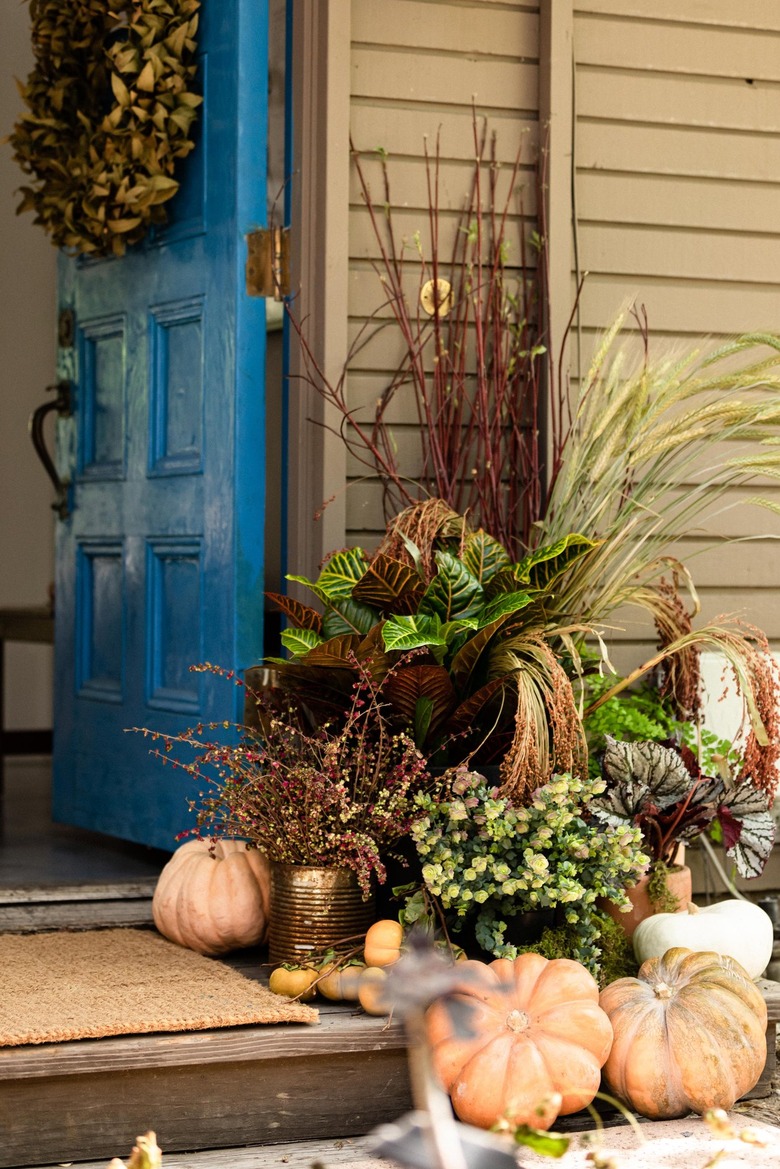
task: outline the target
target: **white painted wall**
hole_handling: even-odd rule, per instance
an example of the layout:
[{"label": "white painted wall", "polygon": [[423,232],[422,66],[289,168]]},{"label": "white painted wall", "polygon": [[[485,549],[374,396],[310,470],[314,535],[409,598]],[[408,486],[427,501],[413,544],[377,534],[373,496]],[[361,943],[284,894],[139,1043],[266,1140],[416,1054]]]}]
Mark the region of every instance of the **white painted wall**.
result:
[{"label": "white painted wall", "polygon": [[[53,491],[34,452],[27,430],[29,414],[44,398],[44,387],[55,380],[55,251],[40,227],[33,226],[31,215],[15,216],[16,191],[23,179],[7,143],[0,146],[0,606],[44,604],[53,571]],[[6,727],[51,726],[52,656],[51,647],[11,644],[6,647]],[[13,77],[26,78],[33,62],[29,44],[29,9],[15,0],[2,0],[0,7],[0,138],[10,131],[22,107]]]}]

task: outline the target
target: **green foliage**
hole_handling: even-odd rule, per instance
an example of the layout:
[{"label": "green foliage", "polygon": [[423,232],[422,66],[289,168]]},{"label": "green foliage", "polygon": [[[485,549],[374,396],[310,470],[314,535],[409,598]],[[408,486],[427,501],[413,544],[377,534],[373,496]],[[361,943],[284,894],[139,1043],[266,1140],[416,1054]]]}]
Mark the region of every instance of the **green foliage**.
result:
[{"label": "green foliage", "polygon": [[512,1137],[515,1143],[527,1148],[540,1155],[556,1159],[561,1157],[567,1152],[572,1139],[561,1134],[548,1132],[525,1125],[517,1125],[512,1130]]},{"label": "green foliage", "polygon": [[[522,701],[542,725],[546,708],[559,694],[566,677],[552,677],[553,652],[540,652],[549,592],[563,573],[594,547],[592,540],[572,533],[515,564],[497,539],[480,529],[475,530],[438,500],[433,524],[425,520],[425,507],[410,510],[411,522],[390,530],[384,545],[370,559],[360,548],[338,551],[327,561],[316,581],[299,576],[288,577],[309,589],[323,609],[319,623],[312,618],[318,611],[301,603],[287,604],[271,593],[294,627],[281,637],[292,656],[291,662],[276,662],[283,688],[300,697],[317,721],[333,715],[334,689],[347,695],[356,670],[369,663],[376,681],[387,680],[384,692],[390,718],[414,737],[416,744],[431,755],[449,746],[451,763],[479,750],[482,763],[500,759],[515,745],[516,715]],[[539,732],[544,741],[527,749],[548,760],[547,725]],[[582,735],[571,698],[572,729],[570,741]],[[550,778],[547,770],[535,782]],[[574,766],[567,757],[562,766]]]},{"label": "green foliage", "polygon": [[[673,740],[690,749],[697,758],[701,771],[707,775],[720,774],[724,770],[736,774],[741,762],[741,756],[731,743],[705,728],[688,721],[682,722],[675,718],[670,703],[653,684],[643,683],[617,693],[583,719],[589,750],[589,767],[592,775],[600,774],[599,756],[604,749],[607,736],[630,742],[649,740],[660,742]],[[587,705],[599,698],[619,681],[618,674],[590,674],[587,679]]]},{"label": "green foliage", "polygon": [[[656,687],[645,683],[633,689],[622,691],[610,698],[585,718],[584,723],[589,752],[589,768],[594,776],[600,774],[600,764],[597,756],[604,750],[607,736],[626,741],[647,740],[661,741],[673,737],[677,724]],[[614,674],[590,674],[587,680],[588,704],[614,686],[619,677]]]},{"label": "green foliage", "polygon": [[594,906],[600,896],[627,905],[625,889],[635,883],[649,859],[641,850],[641,832],[631,825],[606,826],[589,816],[589,803],[605,789],[604,781],[558,775],[535,792],[528,807],[516,807],[481,775],[461,768],[454,772],[443,793],[418,795],[416,802],[422,816],[414,822],[411,833],[420,859],[427,895],[436,898],[455,928],[469,921],[483,950],[494,956],[514,958],[520,949],[505,938],[510,920],[530,910],[557,909],[567,930],[567,954],[597,973],[600,957],[600,918]]},{"label": "green foliage", "polygon": [[[638,968],[633,949],[633,945],[621,925],[605,914],[593,911],[593,922],[599,936],[598,945],[599,953],[598,966],[595,971],[599,984],[602,988],[618,978],[636,975]],[[544,929],[539,940],[528,946],[518,947],[518,952],[535,952],[551,960],[561,958],[577,959],[581,943],[578,931],[570,924],[548,926]]]},{"label": "green foliage", "polygon": [[631,939],[627,935],[622,925],[603,913],[599,922],[601,937],[601,967],[599,975],[599,983],[602,988],[622,977],[636,977],[638,967]]},{"label": "green foliage", "polygon": [[123,255],[127,246],[141,241],[152,225],[166,222],[165,204],[180,187],[173,173],[193,148],[192,127],[202,98],[193,92],[199,0],[67,0],[35,0],[31,3],[34,68],[20,91],[28,110],[20,116],[9,139],[21,169],[32,178],[32,185],[21,188],[24,198],[18,212],[32,210],[54,244],[85,255]]}]

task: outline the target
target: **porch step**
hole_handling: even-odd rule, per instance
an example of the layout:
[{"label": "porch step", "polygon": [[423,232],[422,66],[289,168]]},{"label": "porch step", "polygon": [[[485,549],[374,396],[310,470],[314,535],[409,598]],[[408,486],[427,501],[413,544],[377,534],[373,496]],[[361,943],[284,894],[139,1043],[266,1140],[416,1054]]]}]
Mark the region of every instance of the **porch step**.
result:
[{"label": "porch step", "polygon": [[0,1049],[0,1167],[16,1167],[91,1160],[106,1162],[116,1154],[126,1155],[138,1134],[153,1128],[161,1147],[169,1153],[363,1136],[377,1124],[397,1118],[411,1105],[403,1030],[399,1024],[361,1014],[339,1004],[322,1004],[318,1026],[297,1025],[255,1026],[168,1035],[138,1036]]},{"label": "porch step", "polygon": [[153,923],[151,906],[156,880],[142,880],[111,883],[60,885],[30,885],[13,888],[0,889],[0,932],[12,932],[19,933],[58,929],[85,929],[101,927],[145,927]]}]

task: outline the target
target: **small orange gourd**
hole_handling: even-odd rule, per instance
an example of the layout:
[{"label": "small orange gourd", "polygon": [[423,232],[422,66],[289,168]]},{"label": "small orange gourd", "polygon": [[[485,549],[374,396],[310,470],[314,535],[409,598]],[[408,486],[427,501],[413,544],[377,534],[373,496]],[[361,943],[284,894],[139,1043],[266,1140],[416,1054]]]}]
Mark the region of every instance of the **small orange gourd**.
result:
[{"label": "small orange gourd", "polygon": [[316,992],[315,983],[319,974],[314,968],[296,966],[289,964],[282,964],[273,970],[269,979],[269,988],[273,993],[305,1002],[314,998]]},{"label": "small orange gourd", "polygon": [[371,925],[366,934],[364,946],[364,957],[367,967],[384,967],[394,964],[401,957],[401,948],[404,936],[403,926],[396,920],[392,919],[381,919]]},{"label": "small orange gourd", "polygon": [[612,1029],[605,1013],[599,1008],[597,983],[584,966],[570,959],[549,959],[528,952],[513,960],[499,959],[487,964],[471,959],[456,968],[464,971],[464,980],[455,996],[456,1018],[448,1002],[435,1003],[426,1014],[426,1026],[435,1068],[461,1121],[487,1129],[505,1118],[514,1123],[548,1129],[557,1117],[585,1108],[594,1098],[600,1086],[600,1072],[612,1043]]},{"label": "small orange gourd", "polygon": [[267,859],[255,849],[248,849],[245,842],[231,839],[218,839],[211,850],[209,840],[192,840],[179,847],[161,872],[154,894],[152,907],[154,921],[159,932],[172,941],[206,955],[214,955],[256,944],[264,940],[268,926],[270,895],[270,868]]},{"label": "small orange gourd", "polygon": [[767,1008],[763,996],[736,960],[711,952],[695,952],[683,947],[673,947],[660,956],[649,959],[641,966],[637,978],[622,978],[607,986],[601,993],[600,1004],[611,1020],[615,1040],[603,1072],[609,1090],[642,1116],[652,1119],[674,1119],[692,1112],[702,1113],[715,1107],[727,1110],[758,1082],[766,1061]]},{"label": "small orange gourd", "polygon": [[345,966],[339,966],[337,962],[331,962],[324,970],[320,970],[316,987],[317,991],[322,997],[334,1001],[356,1001],[358,997],[358,988],[361,975],[366,968],[363,963],[351,962]]},{"label": "small orange gourd", "polygon": [[387,973],[384,968],[367,966],[362,972],[359,979],[357,997],[362,1008],[367,1014],[380,1016],[390,1014],[391,1004],[387,998]]}]

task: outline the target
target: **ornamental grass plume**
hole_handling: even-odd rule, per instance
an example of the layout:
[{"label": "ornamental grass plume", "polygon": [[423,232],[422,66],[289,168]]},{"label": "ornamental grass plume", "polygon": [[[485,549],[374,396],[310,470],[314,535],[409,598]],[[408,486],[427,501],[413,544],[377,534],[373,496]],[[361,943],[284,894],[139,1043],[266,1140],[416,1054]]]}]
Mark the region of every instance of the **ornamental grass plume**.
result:
[{"label": "ornamental grass plume", "polygon": [[[725,615],[696,630],[691,622],[700,607],[689,571],[674,556],[674,544],[743,501],[778,513],[779,504],[760,495],[735,500],[733,491],[760,477],[780,478],[780,336],[756,332],[734,339],[710,354],[672,352],[650,359],[646,319],[635,310],[640,342],[625,335],[628,309],[621,312],[599,345],[574,403],[572,425],[554,440],[550,484],[544,513],[536,526],[536,542],[544,544],[571,530],[585,533],[597,543],[562,576],[547,610],[547,634],[555,645],[555,627],[577,618],[585,627],[598,628],[625,605],[648,611],[658,630],[661,649],[598,700],[599,704],[655,667],[668,664],[666,678],[683,720],[697,713],[697,654],[705,648],[725,657],[733,671],[751,725],[749,774],[754,785],[773,794],[778,784],[776,737],[768,731],[778,723],[775,707],[780,691],[764,634]],[[693,612],[688,614],[678,597],[683,580],[693,599]],[[664,578],[671,569],[673,584]]]},{"label": "ornamental grass plume", "polygon": [[[629,313],[622,311],[599,346],[577,396],[571,428],[557,445],[545,510],[536,527],[535,543],[549,543],[574,530],[599,540],[599,544],[573,567],[559,587],[550,615],[560,621],[575,617],[590,624],[602,622],[623,604],[638,604],[654,617],[665,602],[656,582],[669,567],[685,571],[670,553],[675,543],[735,505],[728,493],[760,476],[780,477],[780,373],[780,337],[763,333],[742,336],[704,357],[697,350],[650,359],[646,332],[639,331],[644,344],[636,354],[636,338],[621,341]],[[778,504],[759,495],[747,501],[777,512]],[[767,357],[753,358],[753,351],[766,347],[771,351]],[[746,353],[751,358],[735,368],[734,361]]]},{"label": "ornamental grass plume", "polygon": [[[381,885],[386,879],[384,858],[392,853],[393,845],[408,835],[416,815],[415,797],[439,783],[428,772],[425,758],[409,736],[390,727],[383,716],[381,688],[372,681],[368,665],[360,665],[352,691],[351,703],[338,727],[327,724],[308,729],[295,703],[278,708],[256,694],[262,730],[222,723],[207,724],[175,736],[143,731],[165,746],[152,752],[207,785],[188,805],[196,815],[197,828],[183,835],[229,836],[245,839],[273,861],[291,864],[352,868],[366,898],[369,894],[373,876]],[[228,743],[204,740],[203,730],[232,729],[234,740]],[[187,764],[171,754],[182,745],[198,752],[196,760]],[[224,674],[219,668],[206,665],[194,668]]]}]

